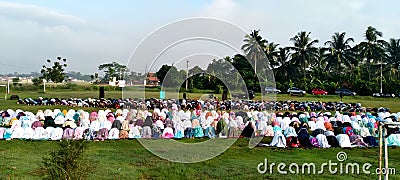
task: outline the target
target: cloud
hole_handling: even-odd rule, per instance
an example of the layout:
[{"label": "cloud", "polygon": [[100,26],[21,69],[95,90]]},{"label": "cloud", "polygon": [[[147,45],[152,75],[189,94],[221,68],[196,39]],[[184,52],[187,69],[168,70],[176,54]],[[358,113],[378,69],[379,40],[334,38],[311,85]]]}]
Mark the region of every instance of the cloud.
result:
[{"label": "cloud", "polygon": [[[189,1],[177,1],[162,3],[157,3],[145,1],[122,1],[118,3],[104,0],[94,3],[87,2],[62,0],[54,2],[40,1],[29,2],[25,4],[0,0],[0,31],[1,41],[0,46],[1,62],[11,62],[28,68],[24,72],[38,71],[45,59],[60,56],[67,57],[69,65],[67,69],[87,73],[96,72],[98,64],[114,61],[126,63],[131,52],[147,34],[161,26],[182,18],[201,17],[210,17],[224,20],[232,23],[242,28],[247,33],[254,29],[261,29],[260,34],[269,41],[277,43],[283,46],[291,46],[289,39],[301,31],[310,31],[312,38],[319,39],[321,45],[332,36],[334,32],[347,32],[346,36],[355,38],[356,42],[364,40],[363,34],[370,24],[383,32],[385,41],[391,38],[400,38],[400,26],[395,20],[399,18],[398,1],[392,0],[384,3],[367,0],[348,0],[326,1],[316,0],[298,1],[286,0],[274,1],[257,0],[249,1],[227,0]],[[205,24],[206,30],[212,32],[222,31],[228,34],[226,29]],[[139,61],[135,66],[142,72],[145,66],[145,62]],[[10,72],[15,71],[11,67],[4,70]],[[182,32],[192,31],[189,27]],[[176,29],[175,34],[182,33]]]},{"label": "cloud", "polygon": [[3,38],[0,44],[0,53],[2,56],[0,60],[9,64],[20,64],[19,68],[14,66],[7,69],[6,72],[15,72],[13,71],[26,72],[39,71],[41,66],[48,58],[53,59],[58,56],[67,57],[68,64],[67,71],[79,71],[83,73],[91,73],[97,70],[97,66],[103,62],[112,61],[127,61],[129,54],[129,42],[122,37],[128,38],[120,29],[110,27],[99,23],[88,22],[80,17],[59,12],[55,10],[40,6],[5,2],[0,1],[0,33]]},{"label": "cloud", "polygon": [[345,4],[346,4],[354,11],[358,11],[362,10],[365,6],[366,2],[365,4],[365,1],[355,0],[349,0],[351,1],[346,1]]},{"label": "cloud", "polygon": [[5,2],[0,2],[0,15],[9,19],[13,19],[27,21],[33,21],[40,24],[50,26],[68,25],[81,24],[85,22],[84,20],[76,16],[71,15],[58,12],[44,7],[33,5],[28,4],[24,4]]},{"label": "cloud", "polygon": [[399,17],[398,11],[394,10],[388,12],[384,10],[392,7],[396,7],[397,1],[392,1],[383,3],[365,0],[350,0],[324,1],[318,0],[296,1],[285,0],[277,1],[264,1],[260,0],[248,1],[224,0],[213,0],[196,13],[197,16],[203,16],[223,19],[231,22],[243,28],[248,32],[254,29],[261,29],[260,34],[265,38],[286,47],[293,44],[288,40],[302,30],[312,32],[310,37],[319,39],[320,44],[330,39],[335,32],[347,32],[347,36],[355,38],[356,42],[364,40],[363,36],[366,28],[371,25],[384,32],[385,38],[391,37],[395,37],[399,38],[398,25],[392,20]]},{"label": "cloud", "polygon": [[215,1],[211,1],[211,3],[207,4],[201,12],[201,14],[206,16],[213,17],[217,17],[219,18],[231,20],[232,17],[239,9],[236,3],[237,2],[235,2],[231,0],[213,0]]}]

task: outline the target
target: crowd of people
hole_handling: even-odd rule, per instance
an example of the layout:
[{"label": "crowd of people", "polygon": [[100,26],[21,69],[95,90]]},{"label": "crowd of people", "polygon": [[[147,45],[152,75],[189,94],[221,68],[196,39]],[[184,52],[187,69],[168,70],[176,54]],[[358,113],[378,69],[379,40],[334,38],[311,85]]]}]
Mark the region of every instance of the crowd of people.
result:
[{"label": "crowd of people", "polygon": [[[285,101],[271,104],[272,106],[286,107],[284,109],[272,112],[250,103],[239,104],[240,108],[236,109],[232,108],[235,103],[231,104],[230,108],[222,107],[224,104],[216,108],[209,107],[207,103],[195,103],[182,101],[180,104],[170,100],[162,101],[157,105],[144,101],[145,107],[134,109],[123,108],[114,110],[108,109],[89,112],[82,110],[68,110],[53,109],[39,110],[35,113],[27,111],[7,109],[0,112],[0,139],[58,140],[63,139],[81,139],[103,141],[108,139],[159,138],[176,138],[247,138],[268,136],[273,138],[269,144],[260,144],[260,146],[293,147],[317,147],[321,148],[338,147],[369,146],[377,146],[377,129],[379,121],[398,122],[400,118],[400,113],[392,113],[385,108],[365,108],[358,104],[345,104],[351,111],[331,113],[323,110],[329,107],[340,106],[345,103],[306,103]],[[400,146],[400,134],[396,132],[388,137],[389,145]],[[311,106],[322,111],[312,111],[308,108],[303,111],[290,111],[293,103],[295,108]],[[264,106],[269,103],[262,103]]]},{"label": "crowd of people", "polygon": [[[128,98],[124,99],[120,98],[107,98],[109,99],[102,98],[98,99],[94,98],[89,98],[85,99],[79,98],[70,98],[66,99],[58,98],[44,98],[40,97],[35,99],[31,98],[19,99],[16,104],[36,105],[41,106],[62,105],[72,107],[85,107],[106,108],[121,109],[126,108],[130,109],[151,110],[156,108],[160,109],[170,107],[175,103],[180,109],[187,110],[203,109],[210,110],[224,110],[228,111],[233,110],[251,110],[251,109],[259,111],[306,111],[336,111],[343,112],[347,111],[352,112],[357,112],[378,111],[378,108],[374,108],[362,107],[360,103],[327,102],[315,101],[300,102],[296,101],[289,101],[253,100],[241,100],[237,99],[221,101],[217,99],[207,99],[203,100],[199,99],[177,99],[179,100],[171,99],[162,99],[164,100],[153,98],[148,99],[138,98]],[[389,111],[389,109],[384,109],[380,108],[384,111]]]}]

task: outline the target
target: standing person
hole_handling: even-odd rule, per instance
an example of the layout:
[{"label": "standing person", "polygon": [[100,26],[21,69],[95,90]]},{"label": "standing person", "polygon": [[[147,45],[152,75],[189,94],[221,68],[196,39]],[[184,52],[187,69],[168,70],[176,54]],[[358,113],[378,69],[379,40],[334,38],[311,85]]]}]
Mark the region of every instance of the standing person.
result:
[{"label": "standing person", "polygon": [[340,93],[341,102],[343,102],[343,92],[341,90]]}]

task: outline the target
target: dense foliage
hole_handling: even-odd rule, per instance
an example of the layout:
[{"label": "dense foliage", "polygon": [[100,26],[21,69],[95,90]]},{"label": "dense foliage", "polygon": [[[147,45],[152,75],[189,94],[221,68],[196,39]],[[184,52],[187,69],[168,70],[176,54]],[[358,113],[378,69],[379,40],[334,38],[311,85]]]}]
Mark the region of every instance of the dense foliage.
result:
[{"label": "dense foliage", "polygon": [[128,70],[127,66],[126,65],[122,65],[118,63],[114,62],[110,63],[108,63],[102,64],[98,66],[98,70],[103,71],[104,71],[104,75],[105,74],[101,82],[106,83],[114,78],[117,80],[122,80],[125,74]]},{"label": "dense foliage", "polygon": [[49,66],[43,65],[41,70],[41,74],[43,74],[38,78],[40,79],[44,79],[48,81],[51,81],[55,83],[60,83],[64,81],[66,77],[66,73],[64,71],[67,66],[66,60],[65,58],[57,57],[57,60],[54,61],[52,65],[51,64],[52,62],[49,58],[46,62],[52,66]]},{"label": "dense foliage", "polygon": [[138,82],[142,83],[144,78],[145,78],[145,74],[139,73],[132,71],[130,71],[128,67],[125,65],[116,62],[112,62],[110,63],[105,63],[98,66],[98,70],[103,71],[104,76],[100,77],[98,73],[96,73],[92,75],[90,75],[90,78],[94,84],[105,83],[107,83],[115,78],[115,80],[124,80],[127,82],[138,83]]},{"label": "dense foliage", "polygon": [[286,47],[282,47],[261,37],[258,30],[253,31],[244,37],[244,44],[242,48],[244,55],[238,54],[218,60],[214,60],[208,67],[205,74],[199,73],[191,77],[189,81],[190,88],[205,89],[209,89],[212,87],[225,86],[226,83],[236,83],[235,70],[230,69],[229,70],[219,71],[229,78],[231,82],[222,83],[219,78],[218,74],[213,73],[212,69],[227,67],[224,63],[230,63],[240,74],[244,80],[248,89],[252,89],[260,92],[262,88],[268,85],[268,81],[260,85],[259,80],[255,75],[269,70],[272,71],[275,78],[277,88],[284,91],[291,86],[295,86],[310,92],[312,88],[318,87],[325,89],[332,95],[334,90],[342,87],[351,89],[362,95],[370,95],[374,92],[380,92],[380,82],[382,77],[383,93],[399,93],[400,81],[399,71],[400,65],[400,39],[390,39],[386,41],[382,39],[383,33],[371,26],[366,29],[364,37],[366,38],[358,44],[354,43],[354,38],[348,37],[345,32],[337,32],[332,35],[331,39],[318,46],[319,40],[311,38],[311,32],[300,32],[290,39],[292,46]]}]

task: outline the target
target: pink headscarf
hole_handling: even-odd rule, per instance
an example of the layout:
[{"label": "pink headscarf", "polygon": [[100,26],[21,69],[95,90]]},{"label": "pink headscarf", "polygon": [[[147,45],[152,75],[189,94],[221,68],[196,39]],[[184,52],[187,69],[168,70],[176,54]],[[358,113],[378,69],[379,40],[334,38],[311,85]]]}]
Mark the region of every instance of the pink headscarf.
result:
[{"label": "pink headscarf", "polygon": [[273,123],[272,121],[272,126],[280,126],[280,123],[276,121],[274,121]]}]

